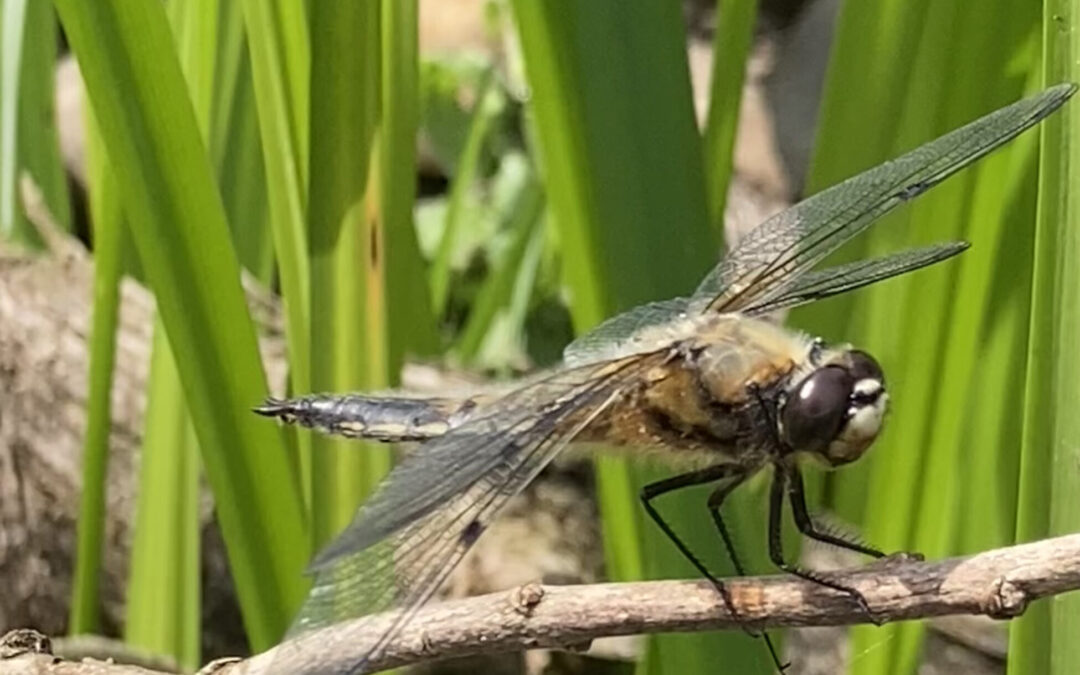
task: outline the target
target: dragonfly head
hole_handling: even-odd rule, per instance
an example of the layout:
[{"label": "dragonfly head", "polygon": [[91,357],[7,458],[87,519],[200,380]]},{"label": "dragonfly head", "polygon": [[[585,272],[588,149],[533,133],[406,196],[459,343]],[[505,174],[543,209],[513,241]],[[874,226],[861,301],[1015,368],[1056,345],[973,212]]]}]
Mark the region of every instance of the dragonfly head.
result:
[{"label": "dragonfly head", "polygon": [[882,370],[876,361],[865,352],[850,349],[832,352],[788,390],[780,404],[778,419],[780,437],[792,451],[815,454],[833,468],[857,460],[875,439],[881,428],[888,401]]}]

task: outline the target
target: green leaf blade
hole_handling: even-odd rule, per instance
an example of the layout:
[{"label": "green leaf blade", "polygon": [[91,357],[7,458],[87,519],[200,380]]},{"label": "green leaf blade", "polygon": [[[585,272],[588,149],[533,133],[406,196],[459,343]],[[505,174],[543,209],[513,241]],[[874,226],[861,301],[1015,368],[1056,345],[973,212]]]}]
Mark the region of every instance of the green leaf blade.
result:
[{"label": "green leaf blade", "polygon": [[[1080,530],[1079,505],[1080,477],[1077,468],[1080,427],[1075,412],[1080,396],[1075,374],[1080,364],[1075,348],[1080,335],[1080,301],[1077,250],[1080,240],[1080,203],[1075,189],[1080,159],[1080,110],[1074,100],[1060,115],[1044,124],[1042,135],[1037,220],[1024,413],[1017,540],[1026,540]],[[1079,626],[1077,600],[1069,595],[1036,604],[1010,627],[1008,673],[1045,672],[1056,675],[1074,672],[1080,665],[1080,649],[1074,637]],[[1074,34],[1080,15],[1080,2],[1060,0],[1048,0],[1043,3],[1042,29],[1045,84],[1080,80],[1080,67],[1076,66],[1080,43]]]},{"label": "green leaf blade", "polygon": [[254,331],[239,281],[239,267],[229,239],[224,212],[181,73],[162,5],[117,0],[85,3],[60,0],[55,4],[80,64],[111,163],[123,192],[134,240],[153,290],[176,358],[183,364],[181,379],[215,497],[249,636],[256,647],[268,646],[279,637],[304,592],[300,574],[306,556],[296,542],[305,540],[299,494],[291,473],[281,432],[246,411],[267,394]]}]

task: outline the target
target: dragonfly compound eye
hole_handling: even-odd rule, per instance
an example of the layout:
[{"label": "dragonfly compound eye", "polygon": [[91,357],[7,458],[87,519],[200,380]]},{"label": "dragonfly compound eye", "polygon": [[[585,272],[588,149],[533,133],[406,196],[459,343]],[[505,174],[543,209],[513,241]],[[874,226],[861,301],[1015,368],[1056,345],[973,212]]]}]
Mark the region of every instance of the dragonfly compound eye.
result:
[{"label": "dragonfly compound eye", "polygon": [[879,364],[872,356],[860,350],[852,350],[847,352],[847,356],[850,361],[849,371],[856,383],[864,380],[875,381],[881,385],[884,385],[884,374]]},{"label": "dragonfly compound eye", "polygon": [[802,380],[788,398],[781,411],[781,428],[784,439],[793,451],[821,452],[839,435],[848,415],[854,380],[847,369],[838,365],[829,365],[816,370]]}]

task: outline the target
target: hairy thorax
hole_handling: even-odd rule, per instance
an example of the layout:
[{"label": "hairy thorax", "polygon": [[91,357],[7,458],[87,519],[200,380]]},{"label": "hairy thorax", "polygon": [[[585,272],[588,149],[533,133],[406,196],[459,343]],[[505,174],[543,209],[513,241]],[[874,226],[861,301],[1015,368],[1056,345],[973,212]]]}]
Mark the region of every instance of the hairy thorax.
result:
[{"label": "hairy thorax", "polygon": [[806,362],[811,342],[802,336],[765,321],[730,315],[705,316],[684,328],[684,335],[666,345],[666,354],[643,368],[634,387],[587,428],[578,441],[610,445],[639,454],[650,454],[670,464],[700,466],[726,462],[753,465],[762,464],[773,449],[769,435],[774,426],[764,419],[769,413],[752,392],[775,393]]}]

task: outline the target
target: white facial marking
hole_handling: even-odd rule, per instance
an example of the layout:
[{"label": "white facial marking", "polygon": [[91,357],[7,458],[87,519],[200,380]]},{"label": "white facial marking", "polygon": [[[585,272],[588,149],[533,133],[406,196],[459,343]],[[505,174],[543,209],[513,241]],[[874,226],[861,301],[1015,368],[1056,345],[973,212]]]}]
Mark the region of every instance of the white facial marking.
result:
[{"label": "white facial marking", "polygon": [[856,382],[853,388],[853,392],[857,395],[872,395],[880,392],[883,388],[881,381],[877,379],[869,378],[865,378]]},{"label": "white facial marking", "polygon": [[852,413],[844,428],[841,437],[847,440],[858,440],[872,438],[880,431],[885,410],[885,400],[887,396],[882,395],[871,405],[865,405],[852,408],[850,412]]},{"label": "white facial marking", "polygon": [[[849,417],[840,434],[829,446],[828,454],[831,459],[846,462],[858,459],[880,432],[889,398],[887,392],[881,391],[877,399],[870,405],[853,406],[849,410]],[[859,382],[877,382],[877,389],[883,389],[878,381],[868,379]]]}]

